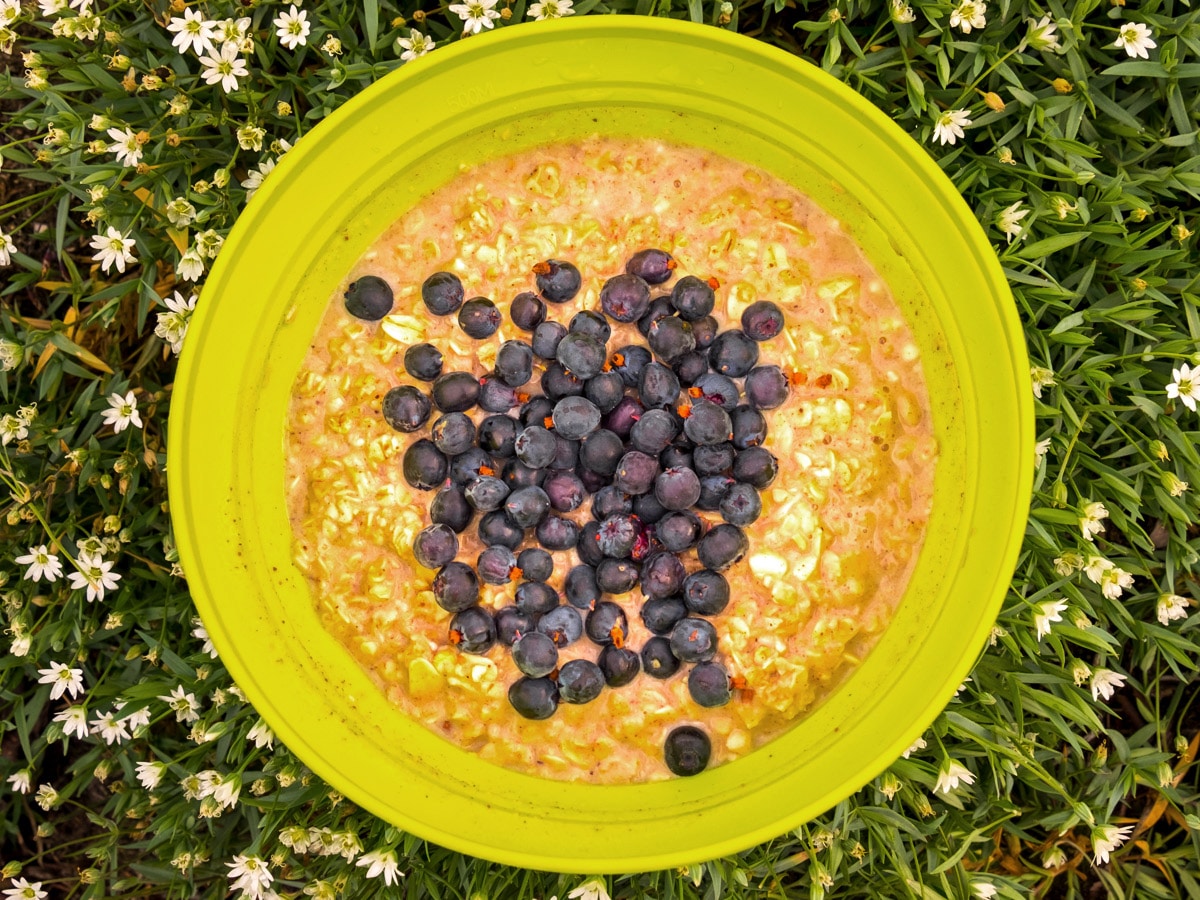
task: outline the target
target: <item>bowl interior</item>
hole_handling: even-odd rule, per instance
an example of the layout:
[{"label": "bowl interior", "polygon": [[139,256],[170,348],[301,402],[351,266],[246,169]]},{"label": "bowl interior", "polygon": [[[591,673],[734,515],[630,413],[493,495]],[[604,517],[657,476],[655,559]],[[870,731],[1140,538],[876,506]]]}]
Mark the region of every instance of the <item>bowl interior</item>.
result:
[{"label": "bowl interior", "polygon": [[[312,131],[280,163],[235,227],[206,286],[181,362],[170,426],[170,483],[177,540],[195,600],[223,660],[262,715],[307,765],[358,804],[423,838],[495,861],[567,871],[640,871],[717,857],[779,834],[838,802],[880,772],[929,724],[967,673],[995,616],[1015,560],[1031,478],[1032,414],[1024,346],[1008,289],[989,245],[957,192],[923,151],[873,107],[821,71],[770,47],[715,29],[659,19],[600,17],[523,26],[454,44],[380,81]],[[769,746],[695,778],[624,787],[549,782],[503,770],[443,741],[397,711],[318,621],[309,586],[293,565],[284,490],[283,435],[291,386],[329,298],[363,251],[409,206],[470,163],[595,133],[658,138],[700,146],[766,169],[797,186],[841,220],[894,291],[921,348],[940,449],[933,514],[915,575],[891,625],[867,660],[814,712]]]}]

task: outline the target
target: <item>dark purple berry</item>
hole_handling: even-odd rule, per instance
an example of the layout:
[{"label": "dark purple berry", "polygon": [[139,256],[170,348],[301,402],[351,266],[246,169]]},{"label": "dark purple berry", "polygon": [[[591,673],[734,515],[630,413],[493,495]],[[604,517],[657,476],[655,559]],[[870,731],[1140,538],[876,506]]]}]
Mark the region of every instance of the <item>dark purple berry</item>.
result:
[{"label": "dark purple berry", "polygon": [[394,294],[387,282],[377,276],[367,275],[350,284],[344,295],[345,308],[352,316],[367,321],[377,321],[385,317],[393,310]]},{"label": "dark purple berry", "polygon": [[641,495],[651,491],[659,471],[659,465],[656,459],[648,454],[635,450],[624,453],[619,460],[614,475],[614,486],[627,495]]},{"label": "dark purple berry", "polygon": [[597,601],[585,620],[585,631],[590,640],[599,645],[622,644],[628,634],[628,626],[625,612],[620,605],[609,601]]},{"label": "dark purple berry", "polygon": [[613,371],[619,373],[626,387],[638,387],[642,370],[653,358],[649,350],[641,345],[625,345],[612,354],[609,363]]},{"label": "dark purple berry", "polygon": [[643,453],[657,457],[678,435],[679,429],[673,416],[663,409],[650,409],[645,412],[633,426],[630,432],[629,439],[632,446]]},{"label": "dark purple berry", "polygon": [[605,558],[596,568],[596,579],[598,587],[605,593],[612,594],[626,594],[638,583],[639,575],[637,564],[628,559]]},{"label": "dark purple berry", "polygon": [[605,683],[603,675],[597,664],[589,660],[580,658],[569,661],[562,666],[559,672],[558,682],[560,699],[564,702],[579,704],[587,703],[597,698],[602,691]]},{"label": "dark purple berry", "polygon": [[641,655],[642,669],[653,678],[667,679],[679,669],[679,660],[672,654],[670,641],[666,637],[656,636],[649,639],[642,648]]},{"label": "dark purple berry", "polygon": [[582,310],[573,316],[568,325],[568,333],[586,334],[594,338],[602,343],[606,342],[611,335],[611,327],[604,315],[590,310]]},{"label": "dark purple berry", "polygon": [[491,336],[497,331],[502,321],[502,315],[495,305],[490,299],[483,297],[475,297],[465,302],[458,312],[458,323],[463,332],[473,339],[480,340]]},{"label": "dark purple berry", "polygon": [[702,707],[713,708],[725,705],[731,698],[731,682],[728,674],[722,665],[715,662],[707,661],[696,664],[688,674],[688,689],[693,700]]},{"label": "dark purple berry", "polygon": [[518,638],[534,629],[534,617],[521,612],[516,606],[505,606],[496,611],[495,620],[498,641],[505,646],[511,647]]},{"label": "dark purple berry", "polygon": [[449,272],[437,272],[427,278],[423,283],[421,289],[422,300],[433,315],[442,316],[455,312],[463,303],[465,295],[462,283],[457,276]]},{"label": "dark purple berry", "polygon": [[536,626],[538,631],[550,637],[559,648],[566,646],[580,638],[583,633],[583,620],[578,610],[569,606],[558,606],[543,615]]},{"label": "dark purple berry", "polygon": [[773,482],[778,472],[778,463],[773,454],[761,447],[750,447],[739,452],[735,459],[732,473],[734,478],[738,481],[747,483],[761,490]]},{"label": "dark purple berry", "polygon": [[781,333],[784,327],[784,316],[779,307],[771,301],[761,300],[751,303],[743,312],[741,318],[742,327],[745,333],[753,339],[760,342],[769,340]]},{"label": "dark purple berry", "polygon": [[644,336],[648,335],[649,330],[656,322],[665,317],[673,316],[675,311],[668,297],[658,297],[651,301],[644,315],[639,318],[637,326],[640,333]]},{"label": "dark purple berry", "polygon": [[430,382],[442,374],[444,357],[441,352],[430,343],[421,343],[412,346],[407,349],[404,356],[404,366],[407,373],[418,380]]},{"label": "dark purple berry", "polygon": [[697,775],[705,769],[711,757],[711,741],[705,733],[695,726],[679,726],[669,733],[664,744],[664,760],[669,770],[677,776],[685,777]]},{"label": "dark purple berry", "polygon": [[630,556],[639,531],[637,520],[630,515],[618,515],[609,517],[601,521],[598,536],[598,544],[603,554],[608,557],[619,558],[625,558]]},{"label": "dark purple berry", "polygon": [[432,397],[434,405],[442,412],[463,412],[475,406],[479,398],[480,386],[477,377],[465,372],[452,372],[440,376],[433,382]]},{"label": "dark purple berry", "polygon": [[719,510],[723,518],[727,523],[741,527],[745,527],[757,520],[761,513],[762,505],[757,489],[747,483],[737,483],[731,486],[720,503]]},{"label": "dark purple berry", "polygon": [[430,435],[437,448],[449,456],[455,456],[465,452],[476,444],[476,428],[471,418],[461,412],[445,413],[433,422]]},{"label": "dark purple berry", "polygon": [[449,461],[430,440],[421,438],[408,447],[403,457],[402,468],[405,479],[409,485],[419,490],[430,490],[440,486],[446,479],[449,468]]},{"label": "dark purple berry", "polygon": [[710,365],[715,372],[734,378],[743,377],[757,364],[759,353],[758,344],[739,329],[725,331],[718,334],[708,350]]},{"label": "dark purple berry", "polygon": [[546,360],[555,360],[558,345],[567,333],[567,328],[555,321],[547,321],[538,325],[534,330],[531,342],[532,351],[540,358]]},{"label": "dark purple berry", "polygon": [[735,451],[733,445],[727,441],[722,443],[698,446],[693,451],[693,465],[698,475],[705,476],[729,473],[735,458]]},{"label": "dark purple berry", "polygon": [[695,348],[695,340],[689,323],[677,317],[663,317],[652,324],[647,333],[647,340],[652,351],[660,358],[669,364]]},{"label": "dark purple berry", "polygon": [[527,383],[532,378],[533,360],[533,352],[529,344],[523,341],[511,340],[503,343],[497,353],[495,368],[496,375],[510,387],[517,388]]},{"label": "dark purple berry", "polygon": [[458,562],[450,562],[440,569],[433,581],[432,588],[436,603],[448,612],[456,613],[475,605],[479,595],[479,583],[475,571],[465,564]]},{"label": "dark purple berry", "polygon": [[524,634],[511,645],[513,662],[521,673],[531,678],[539,678],[549,675],[558,665],[558,652],[556,644],[547,636],[535,630]]},{"label": "dark purple berry", "polygon": [[552,717],[558,707],[558,689],[556,683],[548,678],[536,678],[522,677],[511,685],[508,692],[508,698],[511,706],[523,717],[534,720],[543,720]]},{"label": "dark purple berry", "polygon": [[691,406],[684,424],[684,430],[688,438],[698,445],[718,444],[728,441],[732,433],[732,427],[729,414],[720,406],[705,400],[696,400]]},{"label": "dark purple berry", "polygon": [[700,481],[694,471],[682,468],[666,469],[658,475],[655,482],[655,496],[666,509],[678,511],[687,509],[695,504],[700,495]]},{"label": "dark purple berry", "polygon": [[439,569],[454,559],[458,551],[458,541],[454,530],[443,524],[434,524],[423,529],[414,539],[413,548],[414,557],[423,566],[430,569]]},{"label": "dark purple berry", "polygon": [[[501,479],[490,476],[483,476],[472,481],[466,488],[466,497],[476,511],[487,512],[498,509],[502,506],[509,495],[509,488]],[[538,490],[538,488],[530,488],[529,490]]]},{"label": "dark purple berry", "polygon": [[549,512],[551,502],[543,487],[530,486],[520,488],[509,494],[504,502],[504,512],[510,522],[522,529],[534,527],[543,521]]},{"label": "dark purple berry", "polygon": [[540,383],[543,392],[552,402],[556,402],[566,397],[573,396],[582,396],[584,389],[584,380],[569,371],[560,363],[554,362],[549,365],[543,373]]},{"label": "dark purple berry", "polygon": [[635,423],[645,411],[642,403],[636,398],[628,395],[617,404],[615,408],[601,419],[603,427],[615,433],[624,440],[628,438]]},{"label": "dark purple berry", "polygon": [[501,545],[515,551],[524,538],[524,530],[515,525],[508,520],[503,510],[498,509],[486,513],[480,519],[477,531],[480,539],[486,546]]},{"label": "dark purple berry", "polygon": [[582,380],[590,379],[601,372],[607,360],[606,348],[604,342],[591,335],[577,332],[569,333],[559,342],[556,352],[556,359],[566,370]]},{"label": "dark purple berry", "polygon": [[438,490],[430,504],[430,517],[433,524],[444,524],[457,533],[463,532],[470,522],[474,512],[466,498],[464,490],[456,484],[450,484]]},{"label": "dark purple berry", "polygon": [[493,545],[485,548],[479,555],[476,564],[476,570],[481,580],[488,584],[501,585],[510,583],[513,579],[517,563],[516,557],[510,549],[501,545]]},{"label": "dark purple berry", "polygon": [[477,439],[479,447],[494,458],[501,459],[513,457],[515,438],[518,429],[516,420],[506,415],[492,415],[485,418],[480,424],[477,430]]},{"label": "dark purple berry", "polygon": [[496,631],[494,619],[490,612],[478,606],[472,606],[459,612],[452,618],[449,628],[450,641],[462,652],[474,654],[485,654],[496,642]]},{"label": "dark purple berry", "polygon": [[522,292],[515,297],[510,306],[510,319],[517,328],[527,332],[532,332],[545,321],[547,310],[545,302],[532,292]]},{"label": "dark purple berry", "polygon": [[533,268],[538,289],[546,300],[556,303],[563,303],[573,298],[579,291],[582,283],[580,271],[571,263],[563,260],[550,259],[536,264]]},{"label": "dark purple berry", "polygon": [[549,550],[565,550],[575,546],[579,536],[579,526],[571,520],[551,515],[541,521],[536,530],[536,536],[541,545]]},{"label": "dark purple berry", "polygon": [[557,401],[552,414],[553,427],[559,435],[569,440],[581,440],[591,434],[599,427],[602,416],[597,406],[585,397],[579,396],[570,396]]},{"label": "dark purple berry", "polygon": [[606,684],[611,688],[621,687],[633,681],[641,669],[641,662],[639,654],[626,647],[618,647],[613,644],[608,644],[601,650],[597,662],[604,676]]},{"label": "dark purple berry", "polygon": [[651,598],[642,604],[641,618],[648,630],[657,635],[669,635],[676,624],[688,615],[688,610],[683,601],[678,597]]},{"label": "dark purple berry", "polygon": [[625,385],[621,375],[616,371],[601,372],[601,373],[586,381],[584,391],[584,396],[596,405],[602,414],[610,412],[624,397]]},{"label": "dark purple berry", "polygon": [[643,564],[640,577],[643,592],[647,598],[660,599],[674,595],[680,591],[686,576],[686,571],[682,563],[675,554],[668,552],[659,552],[647,558]]},{"label": "dark purple berry", "polygon": [[568,471],[555,471],[550,473],[543,483],[542,488],[549,499],[551,509],[560,512],[570,512],[578,508],[583,502],[585,498],[585,490],[583,484],[576,475]]},{"label": "dark purple berry", "polygon": [[555,456],[557,449],[556,436],[546,428],[539,425],[530,425],[517,433],[514,442],[514,453],[517,459],[532,468],[538,469],[547,467]]},{"label": "dark purple berry", "polygon": [[695,614],[710,616],[717,615],[725,609],[730,599],[730,588],[727,580],[718,572],[707,569],[702,569],[688,575],[683,584],[683,601],[689,611]]},{"label": "dark purple berry", "polygon": [[382,405],[382,415],[387,424],[397,431],[410,433],[422,427],[429,418],[432,408],[431,399],[415,387],[405,385],[390,389],[384,397]]},{"label": "dark purple berry", "polygon": [[711,284],[695,276],[688,275],[681,278],[674,285],[670,298],[672,305],[684,320],[693,321],[707,316],[713,311],[715,304],[715,292]]},{"label": "dark purple berry", "polygon": [[647,408],[672,408],[676,405],[680,390],[679,379],[670,368],[657,362],[651,362],[643,368],[639,383],[639,394],[641,403]]},{"label": "dark purple berry", "polygon": [[767,436],[767,422],[760,411],[749,405],[740,405],[731,412],[731,422],[733,435],[732,440],[733,447],[739,450],[743,450],[749,447],[761,445]]},{"label": "dark purple berry", "polygon": [[647,313],[651,302],[649,286],[646,281],[637,275],[628,272],[609,279],[603,286],[600,293],[600,303],[605,314],[618,322],[627,323],[635,322]]},{"label": "dark purple berry", "polygon": [[652,248],[638,251],[627,261],[625,269],[627,273],[637,276],[649,284],[654,285],[660,284],[668,280],[677,266],[675,259],[667,251]]},{"label": "dark purple berry", "polygon": [[531,547],[521,551],[517,558],[517,564],[521,571],[521,577],[527,581],[545,582],[551,577],[554,567],[553,557],[547,552],[540,548]]},{"label": "dark purple berry", "polygon": [[697,545],[697,555],[702,565],[715,571],[723,571],[742,559],[748,550],[748,540],[741,528],[728,524],[720,524],[709,530],[700,540]]},{"label": "dark purple berry", "polygon": [[713,372],[709,372],[696,380],[694,386],[699,392],[698,397],[718,405],[728,412],[736,408],[739,400],[739,389],[737,383],[727,376]]},{"label": "dark purple berry", "polygon": [[744,386],[747,401],[750,405],[759,409],[774,409],[784,404],[790,392],[790,382],[778,365],[754,367],[745,377]]},{"label": "dark purple berry", "polygon": [[696,545],[703,532],[703,526],[699,518],[692,512],[686,510],[679,512],[669,512],[655,525],[655,535],[664,548],[670,552],[681,553]]},{"label": "dark purple berry", "polygon": [[559,607],[559,595],[555,590],[544,582],[528,581],[521,583],[515,590],[515,601],[518,609],[529,615],[541,615]]}]

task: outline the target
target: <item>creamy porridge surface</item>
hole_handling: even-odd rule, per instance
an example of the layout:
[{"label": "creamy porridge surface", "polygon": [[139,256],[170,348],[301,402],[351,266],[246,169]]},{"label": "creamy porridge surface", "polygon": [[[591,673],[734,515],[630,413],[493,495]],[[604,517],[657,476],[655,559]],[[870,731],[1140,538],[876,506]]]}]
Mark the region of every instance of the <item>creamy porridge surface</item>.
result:
[{"label": "creamy porridge surface", "polygon": [[[377,324],[348,316],[338,291],[330,303],[294,386],[287,436],[287,488],[296,563],[307,577],[324,623],[396,705],[446,739],[498,764],[551,778],[623,783],[670,777],[661,757],[665,736],[678,724],[696,724],[712,737],[712,766],[739,757],[776,736],[813,706],[868,652],[889,620],[911,574],[929,516],[936,451],[928,398],[915,342],[888,290],[838,223],[793,188],[758,170],[698,149],[653,142],[598,139],[542,148],[466,170],[405,214],[360,260],[344,284],[369,273],[385,278],[396,292],[393,313]],[[765,445],[779,460],[779,476],[761,494],[763,515],[746,529],[750,553],[726,572],[733,601],[712,620],[719,638],[718,656],[737,685],[730,704],[709,710],[689,698],[686,664],[669,680],[639,677],[585,705],[562,703],[547,721],[525,720],[510,707],[506,690],[519,676],[508,648],[498,643],[484,655],[463,654],[447,638],[450,615],[433,602],[433,575],[413,559],[413,537],[428,524],[431,493],[411,490],[400,472],[405,447],[428,432],[396,433],[380,416],[382,397],[396,385],[430,386],[409,378],[402,363],[405,348],[426,340],[443,351],[446,370],[487,374],[504,339],[530,339],[506,318],[512,297],[534,288],[533,265],[550,258],[570,260],[583,272],[583,289],[572,302],[549,305],[549,317],[565,324],[579,309],[599,309],[599,289],[635,251],[652,247],[669,251],[680,264],[675,273],[719,281],[715,314],[722,328],[738,328],[742,311],[756,299],[771,299],[786,313],[785,334],[761,345],[760,364],[777,364],[794,377],[787,403],[765,413],[770,430]],[[497,334],[480,342],[465,336],[453,316],[432,317],[420,302],[420,285],[432,272],[456,272],[470,296],[489,296],[506,316]],[[627,645],[637,650],[650,636],[638,614],[643,599],[637,588],[617,598],[630,622]],[[481,585],[481,605],[492,610],[512,604],[517,582],[503,586]],[[458,559],[473,565],[481,548],[473,523],[461,535]],[[560,650],[560,663],[599,653],[587,636]],[[633,326],[615,323],[609,349],[644,341]],[[555,553],[554,588],[578,560],[573,550]],[[689,571],[701,568],[691,550],[682,557]],[[590,500],[570,517],[589,519]],[[545,366],[537,360],[531,392]],[[715,525],[719,513],[697,513]]]}]

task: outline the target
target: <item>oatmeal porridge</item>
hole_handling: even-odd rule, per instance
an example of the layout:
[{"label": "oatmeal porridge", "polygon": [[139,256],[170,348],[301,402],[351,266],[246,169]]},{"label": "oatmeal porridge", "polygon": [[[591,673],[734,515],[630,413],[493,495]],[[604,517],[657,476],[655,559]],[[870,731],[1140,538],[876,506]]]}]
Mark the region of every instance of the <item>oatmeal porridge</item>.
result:
[{"label": "oatmeal porridge", "polygon": [[323,622],[397,706],[444,738],[497,764],[550,778],[626,784],[683,774],[738,758],[778,735],[822,699],[867,653],[886,626],[914,568],[930,510],[936,452],[928,397],[915,342],[892,296],[839,224],[787,183],[706,151],[656,142],[599,139],[548,147],[467,169],[408,212],[364,255],[328,307],[294,386],[287,433],[287,488],[296,564],[308,578]]}]

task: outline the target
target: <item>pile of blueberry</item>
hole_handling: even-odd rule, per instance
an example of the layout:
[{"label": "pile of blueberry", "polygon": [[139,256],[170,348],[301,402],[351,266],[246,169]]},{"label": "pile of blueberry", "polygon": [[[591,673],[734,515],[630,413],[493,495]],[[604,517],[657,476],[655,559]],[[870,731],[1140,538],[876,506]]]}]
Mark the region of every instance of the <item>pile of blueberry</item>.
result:
[{"label": "pile of blueberry", "polygon": [[[784,403],[790,382],[778,365],[759,365],[760,345],[783,331],[783,313],[770,301],[756,301],[743,312],[740,329],[721,330],[714,311],[716,282],[687,275],[663,293],[677,263],[665,250],[638,251],[600,290],[600,311],[579,311],[566,327],[547,318],[547,304],[571,301],[582,287],[581,272],[570,262],[551,259],[534,266],[538,293],[522,292],[511,301],[510,320],[531,338],[501,344],[493,371],[480,378],[467,372],[443,372],[443,354],[426,342],[406,349],[406,373],[431,387],[396,386],[383,399],[382,415],[399,432],[418,432],[438,412],[426,434],[406,448],[402,475],[415,490],[432,491],[429,526],[416,537],[415,559],[438,572],[432,584],[437,603],[453,615],[448,636],[463,651],[481,655],[498,642],[508,647],[521,676],[507,692],[513,709],[532,720],[551,717],[560,702],[586,704],[607,688],[620,688],[640,674],[667,679],[687,663],[689,693],[701,707],[718,707],[730,701],[735,682],[717,658],[717,634],[709,619],[727,607],[731,588],[722,572],[744,557],[749,543],[743,530],[761,514],[760,492],[777,477],[777,459],[762,446],[768,431],[763,412]],[[459,327],[473,339],[487,339],[499,329],[503,315],[487,297],[466,298],[456,275],[438,271],[422,283],[421,298],[433,316],[457,315]],[[696,774],[708,764],[710,739],[698,728],[684,725],[670,732],[663,751],[669,768],[678,775]],[[381,278],[367,275],[351,284],[344,299],[349,312],[366,320],[378,320],[392,311],[392,290]],[[628,646],[627,610],[613,599],[641,586],[640,617],[653,636],[639,649]],[[497,586],[517,581],[514,604],[492,612],[479,604],[480,581]],[[550,552],[574,550],[578,563],[565,574],[563,596],[547,584],[555,565]],[[472,564],[458,560],[458,536],[473,523],[485,548]],[[645,341],[610,349],[611,321],[636,324]],[[596,657],[559,663],[559,649],[585,637],[599,648]],[[574,512],[590,502],[591,519],[580,526]],[[683,562],[693,552],[701,568]]]}]

